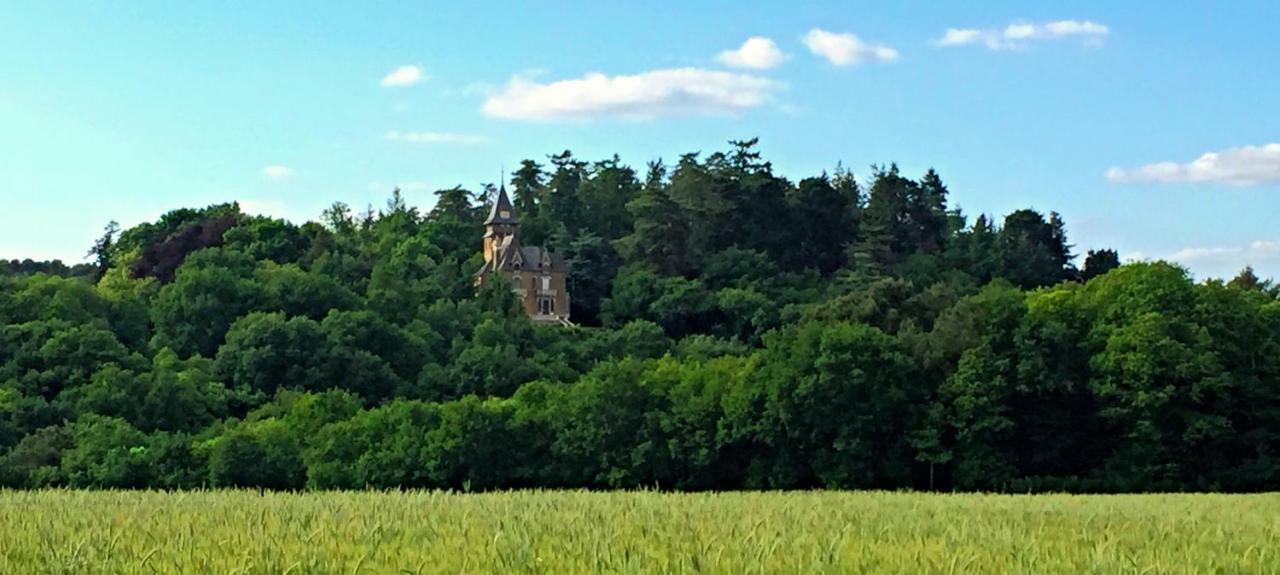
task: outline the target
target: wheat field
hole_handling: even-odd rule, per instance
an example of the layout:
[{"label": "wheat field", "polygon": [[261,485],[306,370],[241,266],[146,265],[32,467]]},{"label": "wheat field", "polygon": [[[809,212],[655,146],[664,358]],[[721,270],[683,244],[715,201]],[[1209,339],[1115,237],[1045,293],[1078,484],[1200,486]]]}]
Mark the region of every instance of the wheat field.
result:
[{"label": "wheat field", "polygon": [[1034,496],[834,492],[689,494],[516,491],[478,494],[436,492],[266,493],[248,491],[144,492],[50,491],[0,491],[0,573],[115,574],[188,573],[248,574],[303,573],[713,573],[736,574],[763,573],[1280,573],[1280,495],[1206,495]]}]

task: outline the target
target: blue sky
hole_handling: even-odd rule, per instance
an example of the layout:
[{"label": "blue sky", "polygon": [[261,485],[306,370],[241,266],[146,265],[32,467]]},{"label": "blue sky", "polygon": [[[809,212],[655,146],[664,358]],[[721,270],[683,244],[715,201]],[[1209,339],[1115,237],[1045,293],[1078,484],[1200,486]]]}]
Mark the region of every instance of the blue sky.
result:
[{"label": "blue sky", "polygon": [[0,15],[0,258],[80,258],[109,219],[131,226],[177,208],[238,199],[250,211],[308,219],[334,201],[380,206],[394,184],[403,187],[410,202],[429,207],[436,188],[495,181],[502,168],[567,148],[592,161],[616,153],[633,165],[690,151],[723,149],[727,140],[760,136],[762,150],[782,174],[796,180],[842,163],[865,177],[869,164],[896,161],[910,175],[937,167],[965,212],[1001,214],[1025,206],[1062,212],[1077,250],[1114,246],[1126,258],[1169,258],[1185,264],[1198,276],[1231,275],[1246,263],[1280,277],[1280,143],[1279,4],[1272,2],[1189,3],[1054,2],[1036,5],[1013,3],[688,2],[667,3],[541,2],[190,3],[132,2],[7,3]]}]

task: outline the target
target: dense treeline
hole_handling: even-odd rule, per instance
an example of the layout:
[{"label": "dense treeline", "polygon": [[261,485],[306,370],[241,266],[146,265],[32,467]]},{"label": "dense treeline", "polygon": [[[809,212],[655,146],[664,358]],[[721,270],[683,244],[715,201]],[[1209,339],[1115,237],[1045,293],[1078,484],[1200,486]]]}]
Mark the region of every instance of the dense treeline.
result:
[{"label": "dense treeline", "polygon": [[615,158],[588,164],[566,152],[521,165],[508,184],[522,218],[522,241],[548,245],[567,257],[576,328],[534,326],[502,288],[475,290],[485,203],[494,191],[441,190],[431,211],[421,214],[395,193],[384,209],[357,213],[340,203],[305,225],[243,214],[235,204],[178,210],[130,230],[108,228],[85,267],[13,262],[0,272],[0,485],[181,488],[208,485],[276,488],[449,487],[653,487],[684,489],[847,487],[1024,490],[1259,490],[1280,488],[1280,290],[1247,271],[1231,282],[1193,282],[1184,270],[1164,262],[1121,265],[1114,250],[1090,251],[1078,268],[1060,216],[1021,209],[999,220],[967,217],[949,204],[948,189],[933,170],[914,180],[890,165],[860,181],[844,169],[794,182],[775,174],[749,141],[721,153],[683,155],[673,167],[655,161],[640,173]]}]

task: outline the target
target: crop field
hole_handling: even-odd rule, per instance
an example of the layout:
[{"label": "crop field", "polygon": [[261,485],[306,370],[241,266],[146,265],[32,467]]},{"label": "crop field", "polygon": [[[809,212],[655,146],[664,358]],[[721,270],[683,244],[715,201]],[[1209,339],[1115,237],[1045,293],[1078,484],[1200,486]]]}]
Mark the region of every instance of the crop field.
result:
[{"label": "crop field", "polygon": [[697,494],[558,492],[525,491],[476,494],[433,492],[259,494],[255,491],[142,492],[0,491],[0,573],[554,573],[1108,573],[1280,573],[1280,495],[1167,495],[1079,496],[934,495],[878,492],[820,492]]}]

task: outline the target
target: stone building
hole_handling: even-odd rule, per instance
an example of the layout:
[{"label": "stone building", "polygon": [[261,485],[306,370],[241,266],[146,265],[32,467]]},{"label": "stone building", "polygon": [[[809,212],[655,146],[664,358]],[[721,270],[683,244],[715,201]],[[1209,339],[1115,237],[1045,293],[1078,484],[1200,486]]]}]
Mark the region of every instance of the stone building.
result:
[{"label": "stone building", "polygon": [[503,185],[484,224],[485,228],[483,243],[484,265],[477,274],[477,284],[481,285],[489,281],[507,281],[534,322],[570,325],[570,297],[566,287],[567,265],[560,256],[543,247],[521,245],[518,238],[519,219]]}]

